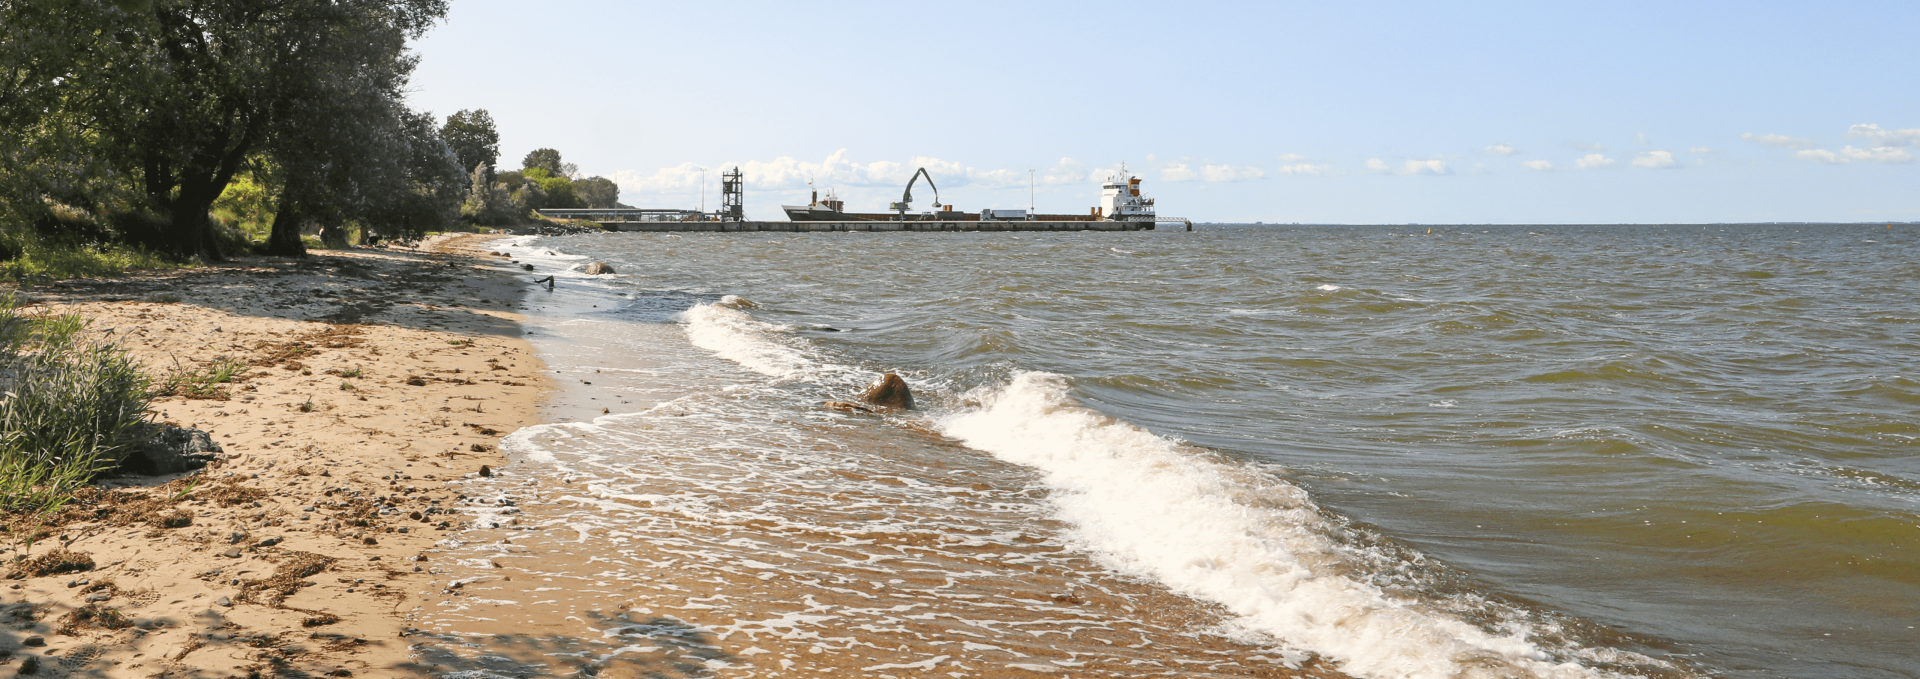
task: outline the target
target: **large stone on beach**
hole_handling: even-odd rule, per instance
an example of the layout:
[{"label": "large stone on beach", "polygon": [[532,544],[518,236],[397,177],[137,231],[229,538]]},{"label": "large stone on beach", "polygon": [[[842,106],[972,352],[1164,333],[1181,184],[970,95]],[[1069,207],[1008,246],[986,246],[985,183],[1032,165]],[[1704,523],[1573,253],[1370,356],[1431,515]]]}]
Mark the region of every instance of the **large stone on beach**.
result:
[{"label": "large stone on beach", "polygon": [[615,269],[609,265],[601,262],[592,262],[586,266],[584,272],[590,275],[595,275],[612,274],[616,273]]},{"label": "large stone on beach", "polygon": [[914,408],[914,401],[910,389],[903,379],[896,375],[890,373],[885,375],[860,396],[860,400],[872,405],[891,408],[910,409]]},{"label": "large stone on beach", "polygon": [[185,472],[205,467],[207,463],[217,459],[225,451],[206,431],[161,424],[146,442],[135,448],[122,463],[122,469],[129,473],[139,475],[159,475]]}]

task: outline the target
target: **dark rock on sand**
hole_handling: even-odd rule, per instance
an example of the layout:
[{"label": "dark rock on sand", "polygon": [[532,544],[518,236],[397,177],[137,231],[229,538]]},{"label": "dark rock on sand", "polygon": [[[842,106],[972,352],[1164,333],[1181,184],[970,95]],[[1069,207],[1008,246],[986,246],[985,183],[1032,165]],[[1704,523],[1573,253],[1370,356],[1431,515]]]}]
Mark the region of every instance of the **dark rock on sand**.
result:
[{"label": "dark rock on sand", "polygon": [[914,408],[914,401],[910,389],[903,379],[896,375],[890,373],[885,375],[864,393],[860,396],[860,400],[872,405],[891,408],[910,409]]},{"label": "dark rock on sand", "polygon": [[531,264],[521,264],[521,267],[523,270],[530,271],[534,270],[534,266]]},{"label": "dark rock on sand", "polygon": [[585,267],[584,272],[590,275],[595,275],[612,274],[616,273],[615,269],[609,265],[602,262],[592,262]]},{"label": "dark rock on sand", "polygon": [[206,431],[160,424],[146,442],[135,448],[121,464],[121,469],[127,473],[137,475],[158,475],[184,472],[204,468],[206,464],[219,458],[224,451],[221,445],[211,439]]}]

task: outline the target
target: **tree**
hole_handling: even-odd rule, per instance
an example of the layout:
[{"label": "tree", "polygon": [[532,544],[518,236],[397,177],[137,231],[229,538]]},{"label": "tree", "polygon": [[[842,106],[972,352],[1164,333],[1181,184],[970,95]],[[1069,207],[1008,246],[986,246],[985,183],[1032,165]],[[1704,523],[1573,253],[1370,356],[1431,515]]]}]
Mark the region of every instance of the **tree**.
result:
[{"label": "tree", "polygon": [[619,190],[617,185],[609,179],[597,176],[573,182],[573,190],[576,198],[588,208],[612,208],[618,206]]},{"label": "tree", "polygon": [[106,3],[89,0],[0,1],[0,16],[9,30],[57,37],[58,48],[38,42],[20,44],[26,57],[0,59],[0,79],[9,64],[30,64],[14,88],[0,81],[0,106],[12,112],[40,106],[42,125],[90,142],[81,150],[111,168],[112,180],[137,189],[147,207],[166,217],[159,239],[167,250],[180,257],[222,258],[207,212],[247,159],[293,129],[322,122],[309,116],[327,107],[321,100],[339,88],[327,86],[328,78],[402,82],[415,61],[403,47],[446,14],[447,0],[122,0]]},{"label": "tree", "polygon": [[491,167],[497,163],[499,138],[493,119],[485,109],[462,110],[448,117],[440,132],[441,136],[452,149],[461,168],[468,171],[482,164]]},{"label": "tree", "polygon": [[522,170],[528,170],[536,168],[544,168],[550,176],[563,176],[561,156],[559,151],[549,148],[541,148],[528,153],[523,159]]}]

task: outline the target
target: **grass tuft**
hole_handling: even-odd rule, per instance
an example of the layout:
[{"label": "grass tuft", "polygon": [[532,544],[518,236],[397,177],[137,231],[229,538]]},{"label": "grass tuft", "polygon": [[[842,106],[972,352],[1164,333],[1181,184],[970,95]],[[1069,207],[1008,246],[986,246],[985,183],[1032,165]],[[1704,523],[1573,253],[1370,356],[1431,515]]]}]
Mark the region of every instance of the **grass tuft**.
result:
[{"label": "grass tuft", "polygon": [[112,343],[93,341],[83,334],[88,323],[79,316],[23,312],[13,294],[0,295],[0,511],[24,514],[54,514],[73,494],[100,473],[116,466],[145,432],[146,411],[152,401],[149,381],[138,364]]},{"label": "grass tuft", "polygon": [[161,380],[153,392],[157,396],[181,396],[188,399],[225,400],[232,398],[230,391],[218,385],[233,383],[248,367],[246,363],[220,356],[206,367],[177,370]]}]

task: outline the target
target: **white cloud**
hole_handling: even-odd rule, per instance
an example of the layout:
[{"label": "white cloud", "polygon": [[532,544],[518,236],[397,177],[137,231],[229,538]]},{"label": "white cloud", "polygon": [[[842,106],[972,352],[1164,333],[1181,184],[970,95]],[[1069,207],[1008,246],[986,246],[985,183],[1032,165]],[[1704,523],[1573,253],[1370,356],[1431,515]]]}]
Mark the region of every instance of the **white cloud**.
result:
[{"label": "white cloud", "polygon": [[1205,182],[1238,182],[1263,177],[1265,172],[1256,167],[1238,167],[1222,164],[1224,165],[1206,165],[1201,171]]},{"label": "white cloud", "polygon": [[1701,146],[1697,147],[1691,147],[1687,150],[1691,153],[1704,154],[1714,153],[1715,151],[1708,147]]},{"label": "white cloud", "polygon": [[1052,167],[1042,172],[1037,173],[1037,182],[1043,185],[1054,185],[1081,184],[1089,181],[1089,176],[1083,164],[1069,157],[1063,157]]},{"label": "white cloud", "polygon": [[1161,180],[1171,182],[1180,182],[1195,181],[1201,178],[1199,174],[1183,163],[1177,163],[1161,169]]},{"label": "white cloud", "polygon": [[1538,171],[1551,171],[1555,169],[1551,162],[1544,160],[1533,160],[1523,162],[1525,166]]},{"label": "white cloud", "polygon": [[1846,135],[1850,137],[1870,139],[1876,147],[1899,147],[1920,143],[1920,128],[1916,128],[1896,130],[1883,130],[1876,124],[1857,124],[1850,126]]},{"label": "white cloud", "polygon": [[1374,158],[1367,161],[1366,165],[1369,170],[1379,172],[1385,172],[1389,171],[1388,165],[1380,159]]},{"label": "white cloud", "polygon": [[1635,135],[1637,143],[1641,145],[1651,145],[1652,143],[1649,137],[1644,133],[1639,133]]},{"label": "white cloud", "polygon": [[1318,176],[1332,174],[1332,167],[1328,165],[1317,165],[1301,162],[1288,165],[1284,165],[1279,168],[1279,173],[1285,175],[1301,175]]},{"label": "white cloud", "polygon": [[[956,162],[929,157],[914,157],[903,163],[890,161],[854,162],[843,148],[818,163],[803,162],[784,156],[768,161],[725,162],[707,166],[706,180],[709,192],[717,191],[720,172],[739,166],[750,190],[805,190],[810,180],[819,188],[901,187],[918,167],[925,167],[943,189],[971,186],[989,188],[1019,188],[1028,186],[1029,174],[1023,169],[978,169]],[[683,196],[699,194],[702,180],[701,166],[693,162],[652,171],[625,170],[614,172],[609,176],[621,188],[623,195],[644,194]],[[1032,181],[1047,186],[1086,184],[1094,177],[1084,165],[1070,158],[1063,158],[1052,167],[1036,174]]]},{"label": "white cloud", "polygon": [[1197,169],[1185,163],[1176,163],[1163,167],[1160,171],[1162,181],[1177,182],[1201,181],[1213,183],[1247,181],[1265,176],[1265,172],[1257,167],[1245,166],[1235,166],[1228,164],[1205,164]]},{"label": "white cloud", "polygon": [[1654,169],[1664,169],[1678,167],[1678,163],[1674,160],[1672,153],[1664,150],[1657,150],[1638,154],[1632,162],[1632,166]]},{"label": "white cloud", "polygon": [[1615,164],[1616,161],[1601,154],[1596,153],[1589,154],[1577,160],[1576,165],[1582,169],[1596,169],[1608,167]]},{"label": "white cloud", "polygon": [[1407,160],[1404,165],[1408,174],[1427,174],[1440,175],[1449,174],[1450,170],[1445,162],[1440,160]]},{"label": "white cloud", "polygon": [[1815,143],[1809,139],[1797,138],[1774,134],[1761,134],[1757,135],[1749,132],[1741,135],[1741,139],[1769,146],[1792,149],[1808,149],[1814,147]]},{"label": "white cloud", "polygon": [[1513,155],[1517,153],[1516,149],[1511,145],[1503,143],[1499,143],[1485,147],[1485,152],[1492,155],[1509,156]]},{"label": "white cloud", "polygon": [[1795,155],[1795,157],[1825,164],[1837,164],[1849,162],[1849,159],[1839,156],[1833,152],[1822,149],[1799,150]]},{"label": "white cloud", "polygon": [[1824,164],[1842,164],[1854,161],[1890,163],[1903,163],[1912,161],[1914,156],[1904,148],[1884,146],[1867,149],[1846,146],[1837,153],[1823,149],[1802,150],[1796,153],[1796,157]]},{"label": "white cloud", "polygon": [[1892,146],[1881,146],[1870,149],[1858,149],[1848,145],[1842,149],[1841,153],[1850,159],[1865,161],[1891,163],[1904,163],[1913,160],[1913,155],[1905,149]]}]

